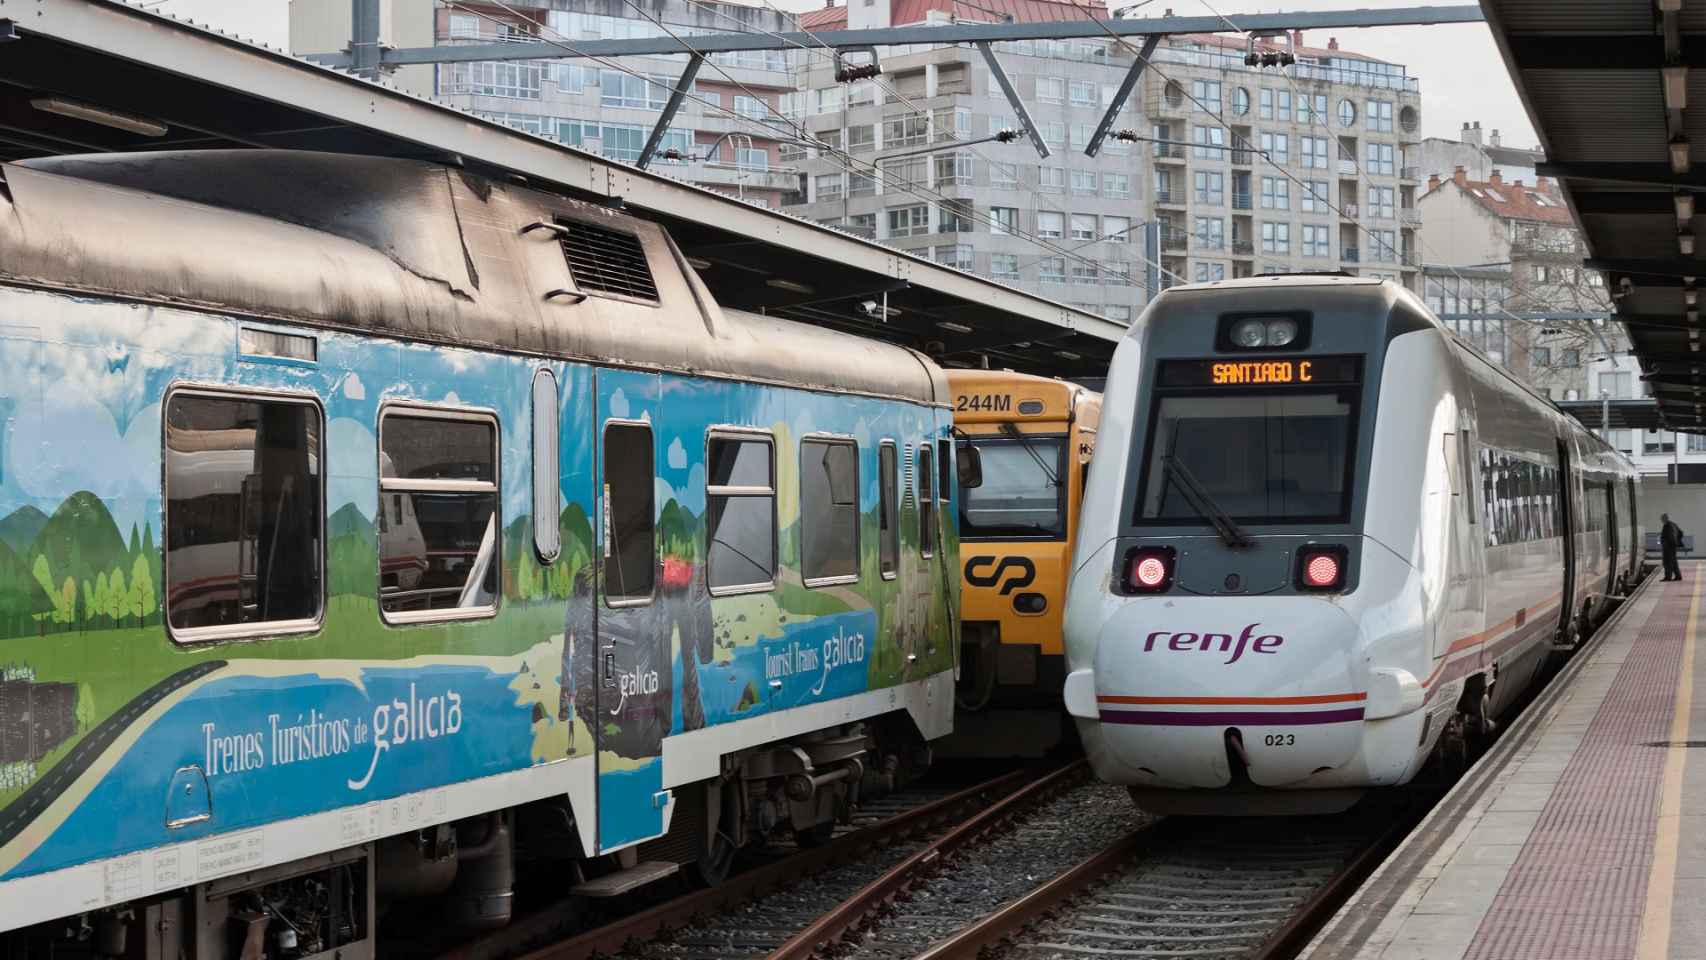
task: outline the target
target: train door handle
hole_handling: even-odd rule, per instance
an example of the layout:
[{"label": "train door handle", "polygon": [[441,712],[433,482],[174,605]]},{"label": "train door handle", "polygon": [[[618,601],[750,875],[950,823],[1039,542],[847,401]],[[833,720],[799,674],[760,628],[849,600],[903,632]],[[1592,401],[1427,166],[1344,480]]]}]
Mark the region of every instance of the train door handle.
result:
[{"label": "train door handle", "polygon": [[604,674],[603,683],[606,688],[613,688],[617,686],[614,651],[607,649],[604,653]]}]

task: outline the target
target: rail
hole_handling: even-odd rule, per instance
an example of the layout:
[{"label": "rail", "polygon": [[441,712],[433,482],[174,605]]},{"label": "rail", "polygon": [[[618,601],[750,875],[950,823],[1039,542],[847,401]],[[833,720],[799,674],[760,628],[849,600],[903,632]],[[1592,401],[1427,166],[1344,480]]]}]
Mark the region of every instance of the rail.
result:
[{"label": "rail", "polygon": [[[1039,778],[1036,771],[1020,770],[1000,776],[846,834],[826,844],[734,875],[722,884],[675,899],[524,954],[521,960],[583,960],[620,953],[627,944],[649,940],[696,918],[735,908],[773,891],[862,858],[876,850],[965,815],[969,809],[1009,796]],[[518,919],[507,928],[439,955],[438,960],[466,960],[512,954],[551,937],[574,916],[580,901],[572,898]]]}]

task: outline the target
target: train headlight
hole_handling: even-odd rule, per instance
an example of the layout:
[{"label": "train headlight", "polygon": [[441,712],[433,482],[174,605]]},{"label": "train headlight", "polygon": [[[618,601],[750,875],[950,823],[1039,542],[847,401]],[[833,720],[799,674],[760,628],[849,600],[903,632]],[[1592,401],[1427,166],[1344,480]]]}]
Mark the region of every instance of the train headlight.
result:
[{"label": "train headlight", "polygon": [[1293,319],[1279,319],[1266,322],[1265,328],[1266,346],[1281,347],[1289,345],[1296,339],[1298,331],[1297,324]]},{"label": "train headlight", "polygon": [[1341,546],[1305,548],[1299,552],[1297,581],[1300,589],[1312,592],[1331,592],[1341,589],[1344,583],[1347,561],[1347,551]]},{"label": "train headlight", "polygon": [[1133,550],[1127,557],[1124,581],[1126,590],[1131,593],[1163,593],[1171,587],[1174,577],[1175,551],[1169,547],[1150,547]]},{"label": "train headlight", "polygon": [[[1247,348],[1258,348],[1268,344],[1268,325],[1260,319],[1248,319],[1236,323],[1231,330],[1231,339],[1237,346]],[[1295,335],[1295,327],[1292,334]]]}]

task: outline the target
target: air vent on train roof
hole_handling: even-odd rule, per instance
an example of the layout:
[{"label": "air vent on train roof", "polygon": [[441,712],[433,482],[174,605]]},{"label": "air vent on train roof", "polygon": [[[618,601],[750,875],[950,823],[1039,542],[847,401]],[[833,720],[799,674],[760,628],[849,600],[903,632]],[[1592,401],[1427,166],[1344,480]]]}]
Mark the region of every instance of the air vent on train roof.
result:
[{"label": "air vent on train roof", "polygon": [[555,222],[560,245],[577,286],[583,291],[594,291],[654,301],[660,297],[640,239],[632,233],[572,219],[558,218]]}]

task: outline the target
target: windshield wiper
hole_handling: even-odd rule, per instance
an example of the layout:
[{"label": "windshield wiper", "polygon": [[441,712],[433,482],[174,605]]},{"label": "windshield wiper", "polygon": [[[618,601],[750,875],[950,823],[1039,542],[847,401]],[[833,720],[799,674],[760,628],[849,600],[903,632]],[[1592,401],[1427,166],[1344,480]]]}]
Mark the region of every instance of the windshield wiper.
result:
[{"label": "windshield wiper", "polygon": [[1162,465],[1167,478],[1178,488],[1192,508],[1204,519],[1209,521],[1226,544],[1234,549],[1252,546],[1253,541],[1228,513],[1217,503],[1209,492],[1189,470],[1184,463],[1171,454],[1162,456]]},{"label": "windshield wiper", "polygon": [[1003,422],[1000,428],[1012,438],[1018,440],[1023,448],[1043,472],[1049,486],[1054,487],[1060,486],[1060,482],[1057,476],[1044,459],[1036,450],[1024,433],[1012,422]]}]

